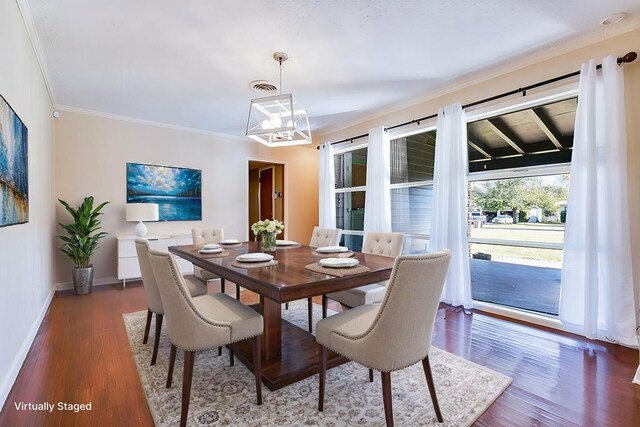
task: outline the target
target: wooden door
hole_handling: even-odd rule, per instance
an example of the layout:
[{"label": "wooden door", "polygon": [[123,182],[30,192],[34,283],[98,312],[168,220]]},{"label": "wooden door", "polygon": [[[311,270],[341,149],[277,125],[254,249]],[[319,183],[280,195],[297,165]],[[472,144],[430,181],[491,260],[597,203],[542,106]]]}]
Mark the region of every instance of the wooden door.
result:
[{"label": "wooden door", "polygon": [[269,219],[274,219],[273,188],[273,168],[267,168],[260,170],[259,187],[260,220]]}]

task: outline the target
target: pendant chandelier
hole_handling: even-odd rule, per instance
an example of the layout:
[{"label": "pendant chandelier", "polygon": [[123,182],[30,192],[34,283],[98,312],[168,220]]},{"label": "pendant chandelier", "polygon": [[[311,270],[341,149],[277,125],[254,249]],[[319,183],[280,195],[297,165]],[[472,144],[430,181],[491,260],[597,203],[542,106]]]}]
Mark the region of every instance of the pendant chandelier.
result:
[{"label": "pendant chandelier", "polygon": [[301,105],[297,103],[292,94],[282,94],[282,63],[288,59],[288,55],[283,52],[275,52],[272,57],[279,63],[280,73],[279,95],[253,99],[251,101],[245,136],[270,147],[274,147],[298,145],[311,143],[311,136],[307,112]]}]

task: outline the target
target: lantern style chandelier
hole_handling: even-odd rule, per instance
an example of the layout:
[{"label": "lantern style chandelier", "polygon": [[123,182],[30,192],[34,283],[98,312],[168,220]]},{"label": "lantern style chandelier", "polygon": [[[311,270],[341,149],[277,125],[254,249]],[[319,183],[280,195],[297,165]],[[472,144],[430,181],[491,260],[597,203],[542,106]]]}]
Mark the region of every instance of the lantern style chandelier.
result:
[{"label": "lantern style chandelier", "polygon": [[280,72],[279,95],[253,99],[251,101],[245,136],[270,147],[276,147],[308,144],[312,143],[307,112],[300,104],[296,102],[292,94],[282,94],[282,63],[288,59],[288,55],[283,52],[274,52],[273,57],[279,64]]}]

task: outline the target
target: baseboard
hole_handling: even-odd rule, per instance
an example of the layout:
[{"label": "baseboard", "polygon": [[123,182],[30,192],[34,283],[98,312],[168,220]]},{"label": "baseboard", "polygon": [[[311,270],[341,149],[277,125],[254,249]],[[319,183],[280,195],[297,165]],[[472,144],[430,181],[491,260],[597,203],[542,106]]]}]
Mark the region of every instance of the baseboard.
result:
[{"label": "baseboard", "polygon": [[[93,286],[99,286],[115,284],[121,284],[123,280],[120,280],[115,277],[105,277],[107,278],[94,279]],[[58,291],[74,289],[73,282],[59,282],[61,283],[56,283],[55,288]]]},{"label": "baseboard", "polygon": [[14,360],[9,370],[2,381],[2,385],[0,387],[0,408],[2,408],[10,392],[31,347],[34,341],[40,326],[47,312],[55,292],[55,288],[50,291],[38,315],[34,321],[31,328],[22,345],[14,358]]}]

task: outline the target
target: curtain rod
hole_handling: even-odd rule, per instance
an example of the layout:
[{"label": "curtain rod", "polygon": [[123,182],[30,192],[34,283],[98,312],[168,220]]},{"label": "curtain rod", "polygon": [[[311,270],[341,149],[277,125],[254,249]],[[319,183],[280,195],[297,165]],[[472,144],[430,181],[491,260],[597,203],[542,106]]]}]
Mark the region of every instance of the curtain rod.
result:
[{"label": "curtain rod", "polygon": [[[488,102],[489,102],[516,94],[521,93],[525,96],[527,91],[533,89],[563,80],[572,77],[579,75],[580,70],[573,72],[539,82],[503,93],[466,104],[461,107],[464,109]],[[437,113],[415,119],[385,128],[386,131],[409,125],[415,123],[419,125],[421,121],[432,119],[437,117]],[[620,65],[633,62],[638,57],[637,53],[632,51],[617,59],[617,64]],[[351,141],[362,138],[367,137],[368,133],[363,134],[341,140],[335,142],[331,142],[332,145],[344,142]],[[601,69],[602,65],[598,64],[595,69]],[[320,145],[316,148],[319,149]]]}]

